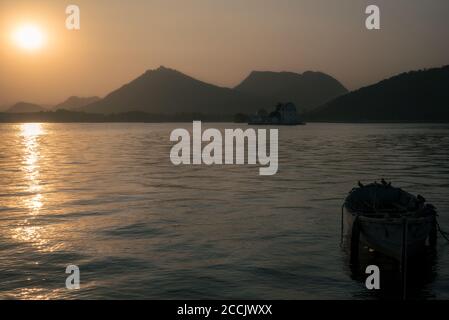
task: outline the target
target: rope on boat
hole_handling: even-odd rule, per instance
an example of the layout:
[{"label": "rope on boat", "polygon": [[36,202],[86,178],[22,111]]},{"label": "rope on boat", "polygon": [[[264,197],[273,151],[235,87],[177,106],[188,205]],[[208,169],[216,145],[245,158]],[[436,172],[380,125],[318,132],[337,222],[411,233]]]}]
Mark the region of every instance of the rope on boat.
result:
[{"label": "rope on boat", "polygon": [[341,232],[340,247],[343,246],[344,232],[344,208],[345,204],[343,203],[341,207]]},{"label": "rope on boat", "polygon": [[437,227],[438,230],[441,235],[445,240],[449,242],[449,233],[442,230],[439,224],[437,219],[435,219],[435,220]]},{"label": "rope on boat", "polygon": [[402,292],[402,299],[406,301],[407,293],[407,261],[408,233],[408,221],[406,217],[402,217],[402,244],[401,253],[400,268],[401,272]]}]

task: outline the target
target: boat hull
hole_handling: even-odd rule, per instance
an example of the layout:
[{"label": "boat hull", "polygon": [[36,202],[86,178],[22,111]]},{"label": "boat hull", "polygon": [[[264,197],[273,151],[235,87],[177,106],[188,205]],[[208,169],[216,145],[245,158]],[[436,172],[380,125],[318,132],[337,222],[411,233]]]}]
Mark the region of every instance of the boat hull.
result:
[{"label": "boat hull", "polygon": [[303,122],[291,123],[285,123],[267,122],[248,122],[248,125],[258,125],[275,126],[294,126],[301,125],[305,125],[307,124]]},{"label": "boat hull", "polygon": [[[345,206],[344,213],[345,229],[350,236],[357,216],[358,218],[358,229],[360,233],[360,242],[375,250],[400,261],[402,256],[404,223],[403,218],[385,218],[371,217],[364,215],[360,215],[349,210]],[[435,225],[435,217],[431,216],[425,217],[406,217],[406,252],[409,257],[417,255],[425,250],[426,244]]]}]

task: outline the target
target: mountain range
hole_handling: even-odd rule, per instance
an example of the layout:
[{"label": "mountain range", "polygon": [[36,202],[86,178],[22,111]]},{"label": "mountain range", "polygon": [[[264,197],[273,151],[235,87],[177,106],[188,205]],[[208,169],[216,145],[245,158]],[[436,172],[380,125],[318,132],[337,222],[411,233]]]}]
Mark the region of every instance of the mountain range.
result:
[{"label": "mountain range", "polygon": [[31,113],[47,111],[56,110],[62,109],[71,111],[76,110],[87,105],[95,102],[100,100],[100,98],[95,96],[93,97],[83,97],[71,96],[63,102],[58,104],[54,106],[44,106],[32,103],[26,102],[19,102],[5,109],[5,112],[10,113]]},{"label": "mountain range", "polygon": [[[102,99],[95,97],[71,97],[49,110],[63,109],[75,112],[81,111],[90,113],[111,114],[125,114],[131,112],[135,115],[146,113],[152,115],[150,119],[186,119],[190,118],[227,119],[236,114],[250,115],[261,109],[272,110],[276,102],[293,101],[300,110],[305,111],[304,117],[308,121],[355,122],[393,122],[410,121],[449,122],[449,65],[444,67],[412,71],[400,74],[371,85],[349,92],[335,79],[323,73],[310,71],[302,74],[287,72],[265,72],[255,71],[234,88],[226,88],[203,82],[175,70],[163,67],[153,70],[149,70],[131,82],[113,91]],[[47,109],[35,104],[20,102],[9,108],[6,112],[13,113],[41,112]],[[64,114],[66,119],[71,114]]]},{"label": "mountain range", "polygon": [[336,80],[329,76],[322,73],[307,72],[302,75],[288,72],[252,72],[241,84],[234,88],[226,88],[203,82],[175,70],[161,66],[155,70],[149,70],[136,79],[112,92],[101,100],[78,109],[82,111],[108,114],[132,111],[141,111],[158,114],[194,113],[209,114],[222,114],[231,115],[237,113],[256,113],[260,108],[271,109],[278,101],[291,101],[306,108],[313,108],[340,94],[345,93],[346,89]]},{"label": "mountain range", "polygon": [[190,113],[217,114],[233,114],[239,112],[254,112],[262,106],[267,106],[267,102],[262,99],[255,98],[244,93],[206,83],[169,68],[161,67],[155,70],[150,70],[129,83],[115,90],[99,101],[79,109],[88,112],[108,114],[132,111],[142,111],[159,114]]},{"label": "mountain range", "polygon": [[[290,72],[268,72],[254,71],[235,88],[228,88],[218,86],[198,80],[176,70],[161,66],[157,69],[147,71],[139,77],[106,95],[103,99],[96,97],[89,97],[85,98],[73,96],[51,108],[49,110],[65,109],[65,110],[107,114],[139,111],[154,114],[164,114],[169,115],[180,114],[224,115],[229,116],[237,113],[252,114],[261,109],[271,110],[279,102],[294,102],[301,111],[310,110],[335,97],[348,92],[342,84],[330,76],[320,72],[313,72],[309,71],[302,74]],[[14,106],[8,111],[17,113],[42,111],[46,110],[36,105],[28,108]]]}]

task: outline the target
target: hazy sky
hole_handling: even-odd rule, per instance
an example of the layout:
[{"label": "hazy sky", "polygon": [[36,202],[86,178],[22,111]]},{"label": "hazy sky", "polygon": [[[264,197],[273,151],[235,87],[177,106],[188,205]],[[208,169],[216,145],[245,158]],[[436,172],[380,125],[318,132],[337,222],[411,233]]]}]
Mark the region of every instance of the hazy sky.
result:
[{"label": "hazy sky", "polygon": [[[236,86],[251,70],[263,70],[303,72],[307,70],[323,71],[335,77],[351,90],[369,84],[403,71],[449,64],[449,0],[372,0],[176,0],[42,0],[38,1],[0,0],[0,106],[22,101],[50,104],[58,103],[71,95],[103,95],[138,76],[148,69],[156,68],[160,65],[173,68],[205,81],[224,86]],[[10,35],[23,23],[32,23],[41,27],[46,37],[46,43],[40,50],[31,53],[17,47]],[[65,7],[70,4],[78,4],[81,10],[81,31],[68,31],[65,27]],[[368,4],[377,4],[381,10],[381,31],[369,31],[365,29],[365,9]]]}]

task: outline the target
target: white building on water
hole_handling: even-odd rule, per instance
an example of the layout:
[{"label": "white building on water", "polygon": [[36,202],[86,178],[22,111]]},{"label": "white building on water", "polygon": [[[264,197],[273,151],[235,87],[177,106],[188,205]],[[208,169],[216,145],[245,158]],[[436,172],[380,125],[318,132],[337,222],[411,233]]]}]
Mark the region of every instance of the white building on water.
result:
[{"label": "white building on water", "polygon": [[293,103],[289,102],[287,103],[279,103],[276,107],[275,111],[272,112],[267,115],[266,112],[260,112],[256,115],[250,118],[249,124],[270,124],[289,125],[293,125],[304,124],[300,118],[297,112],[296,106]]}]

